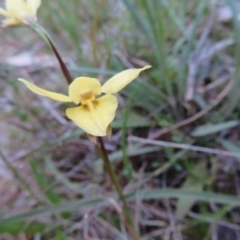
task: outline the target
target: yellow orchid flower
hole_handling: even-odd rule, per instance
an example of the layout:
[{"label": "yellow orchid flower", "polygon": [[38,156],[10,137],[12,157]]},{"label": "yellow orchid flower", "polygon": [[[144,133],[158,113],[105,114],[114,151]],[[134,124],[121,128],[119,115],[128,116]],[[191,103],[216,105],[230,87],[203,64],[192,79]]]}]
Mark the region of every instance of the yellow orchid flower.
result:
[{"label": "yellow orchid flower", "polygon": [[36,14],[39,7],[41,3],[41,0],[5,0],[6,10],[0,8],[0,15],[2,15],[7,18],[6,19],[2,21],[4,27],[5,26],[11,26],[24,25],[28,25],[32,22],[36,21],[37,19]]},{"label": "yellow orchid flower", "polygon": [[[110,123],[113,121],[118,104],[117,98],[113,94],[118,92],[122,89],[128,84],[136,78],[137,78],[140,72],[151,67],[152,66],[147,66],[137,69],[129,69],[121,72],[110,78],[102,87],[98,79],[85,77],[80,77],[75,79],[69,86],[68,92],[69,96],[45,90],[40,88],[24,79],[17,79],[22,82],[33,92],[39,95],[45,96],[50,98],[56,101],[63,102],[73,102],[79,106],[72,108],[67,108],[66,113],[67,117],[72,120],[75,124],[81,128],[86,132],[91,135],[96,136],[107,136],[107,129]],[[104,94],[103,96],[99,96],[100,94]]]}]

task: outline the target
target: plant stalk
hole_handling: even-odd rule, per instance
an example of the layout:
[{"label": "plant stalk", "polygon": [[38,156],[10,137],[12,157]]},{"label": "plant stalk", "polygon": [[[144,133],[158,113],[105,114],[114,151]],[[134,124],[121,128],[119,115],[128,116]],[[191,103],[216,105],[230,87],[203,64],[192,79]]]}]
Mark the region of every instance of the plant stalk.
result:
[{"label": "plant stalk", "polygon": [[106,169],[119,196],[123,204],[126,223],[125,222],[126,227],[131,235],[137,240],[141,240],[141,238],[136,231],[135,228],[131,213],[124,195],[120,184],[116,174],[110,161],[109,160],[107,152],[102,138],[101,137],[97,137],[98,147],[99,150]]},{"label": "plant stalk", "polygon": [[68,84],[70,85],[73,79],[63,60],[56,47],[53,40],[51,38],[45,29],[40,25],[36,23],[32,25],[31,24],[31,28],[42,38],[53,51],[58,61],[64,76]]}]

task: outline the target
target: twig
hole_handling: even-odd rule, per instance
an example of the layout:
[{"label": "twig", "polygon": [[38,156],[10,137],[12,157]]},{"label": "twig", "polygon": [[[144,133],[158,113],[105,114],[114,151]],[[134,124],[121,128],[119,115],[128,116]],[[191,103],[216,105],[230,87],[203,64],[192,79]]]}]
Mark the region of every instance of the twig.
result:
[{"label": "twig", "polygon": [[49,207],[53,214],[55,216],[59,223],[63,225],[63,226],[67,224],[64,223],[65,219],[64,221],[61,216],[54,210],[54,207],[52,203],[45,195],[46,194],[42,194],[40,199],[34,192],[33,192],[31,188],[25,180],[18,171],[14,168],[9,160],[2,151],[0,148],[0,156],[3,161],[6,165],[12,172],[13,173],[15,178],[20,182],[25,189],[29,192],[30,196],[37,200],[40,203],[45,203]]},{"label": "twig", "polygon": [[0,156],[5,165],[10,169],[14,176],[17,181],[19,181],[22,186],[29,192],[30,196],[31,196],[37,200],[38,202],[42,203],[43,201],[39,198],[37,196],[36,197],[34,193],[25,180],[15,168],[14,168],[9,160],[2,151],[0,148]]},{"label": "twig", "polygon": [[211,83],[206,86],[202,87],[199,87],[196,91],[197,93],[202,94],[212,90],[216,88],[222,84],[224,84],[229,80],[231,75],[234,72],[230,70],[229,73],[226,74],[220,77]]},{"label": "twig", "polygon": [[176,129],[180,128],[193,122],[200,118],[210,111],[213,108],[220,103],[223,98],[229,93],[232,88],[234,82],[233,81],[229,81],[228,83],[222,91],[217,95],[216,99],[214,99],[212,103],[211,103],[205,108],[196,114],[191,117],[180,122],[168,128],[162,129],[150,136],[150,139],[156,139],[163,135]]},{"label": "twig", "polygon": [[[161,238],[162,240],[167,233],[168,235],[168,232],[172,232],[175,231],[180,232],[190,227],[189,226],[189,225],[180,225],[182,226],[178,226],[177,229],[173,229],[171,226],[167,228],[159,229],[151,231],[153,232],[148,233],[145,235],[144,236],[145,239],[154,239],[156,237],[161,237],[159,236],[163,237]],[[189,224],[192,226],[196,225],[194,224],[196,223],[191,223],[193,224]]]},{"label": "twig", "polygon": [[227,39],[220,41],[212,46],[211,45],[211,50],[210,48],[208,52],[205,56],[203,55],[202,55],[199,61],[203,61],[207,58],[211,58],[215,53],[220,51],[234,44],[235,43],[234,39],[230,38],[228,39]]},{"label": "twig", "polygon": [[126,217],[125,216],[124,212],[121,207],[116,201],[116,200],[112,198],[108,198],[106,199],[109,203],[110,201],[111,206],[112,204],[114,208],[115,208],[119,215],[124,225],[127,229],[129,228]]},{"label": "twig", "polygon": [[[181,230],[180,232],[178,232],[176,231],[177,227],[176,228],[176,223],[171,206],[170,205],[169,199],[164,199],[165,206],[167,213],[169,221],[169,227],[167,232],[166,230],[166,233],[164,237],[164,240],[169,240],[172,232],[172,239],[175,240],[182,240]],[[163,188],[167,188],[168,187],[166,182],[166,174],[163,174],[162,182],[162,186]],[[172,229],[174,230],[169,230]]]},{"label": "twig", "polygon": [[213,25],[215,16],[214,17],[214,13],[210,18],[203,32],[196,48],[190,57],[189,61],[188,62],[188,67],[189,71],[188,72],[187,85],[187,89],[185,95],[185,99],[186,101],[190,101],[193,99],[194,95],[195,75],[196,77],[197,70],[201,63],[205,61],[207,59],[209,59],[215,55],[215,53],[220,51],[231,45],[235,43],[234,39],[230,38],[220,41],[212,46],[211,47],[207,47],[206,51],[203,51],[203,47],[206,41],[207,36],[208,36]]},{"label": "twig", "polygon": [[103,219],[103,218],[98,216],[94,216],[95,221],[99,223],[101,225],[106,229],[108,234],[111,233],[113,239],[124,239],[122,240],[126,239],[127,240],[127,239],[121,232],[108,222]]},{"label": "twig", "polygon": [[11,124],[23,130],[28,132],[32,130],[32,129],[29,125],[19,121],[18,120],[13,118],[11,119],[4,116],[0,116],[0,120],[3,121],[8,122],[6,123]]},{"label": "twig", "polygon": [[35,146],[27,149],[24,149],[18,150],[18,152],[10,156],[9,159],[11,159],[12,162],[16,161],[24,157],[25,157],[35,151],[39,149],[43,144],[42,143],[39,143],[35,144]]},{"label": "twig", "polygon": [[202,54],[202,51],[204,44],[206,41],[207,37],[209,34],[212,28],[214,22],[215,16],[215,14],[212,14],[209,19],[205,28],[201,35],[200,39],[195,50],[193,52],[188,61],[188,69],[189,67],[187,82],[187,89],[185,95],[185,99],[186,101],[190,101],[193,99],[194,93],[195,79],[196,73],[198,68],[201,63],[202,55],[205,53],[203,52]]},{"label": "twig", "polygon": [[200,152],[208,153],[212,154],[225,156],[229,157],[240,158],[240,153],[226,151],[224,150],[210,148],[192,145],[186,144],[175,143],[173,142],[159,141],[148,139],[141,138],[133,136],[131,136],[127,138],[130,141],[140,142],[141,143],[148,144],[165,147],[175,148],[179,149],[183,149]]},{"label": "twig", "polygon": [[88,234],[89,228],[89,217],[87,213],[85,213],[84,216],[84,220],[83,233],[84,239],[88,240],[92,240],[92,238],[90,238]]},{"label": "twig", "polygon": [[63,125],[66,125],[68,123],[56,110],[49,102],[48,99],[42,98],[41,99],[42,104],[53,118],[58,122]]}]

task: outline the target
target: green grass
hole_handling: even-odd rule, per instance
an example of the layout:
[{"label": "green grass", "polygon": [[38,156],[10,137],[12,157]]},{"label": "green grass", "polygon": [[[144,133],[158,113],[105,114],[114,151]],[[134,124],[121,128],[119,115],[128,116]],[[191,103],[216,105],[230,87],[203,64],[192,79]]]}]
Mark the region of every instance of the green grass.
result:
[{"label": "green grass", "polygon": [[[74,77],[83,76],[96,77],[103,83],[114,74],[125,69],[150,64],[152,68],[142,73],[140,77],[118,94],[119,106],[113,125],[113,135],[111,139],[105,139],[107,150],[135,217],[137,228],[145,240],[171,239],[210,240],[213,234],[220,234],[224,226],[227,233],[235,234],[239,225],[239,219],[235,217],[239,212],[239,159],[230,158],[192,151],[155,146],[130,141],[128,137],[132,135],[148,139],[161,129],[170,128],[179,122],[186,121],[183,127],[172,130],[155,140],[187,144],[235,152],[240,152],[239,133],[239,25],[235,1],[230,0],[224,4],[232,10],[233,19],[224,24],[212,17],[219,6],[211,6],[208,0],[189,1],[185,0],[120,0],[116,1],[104,0],[96,1],[76,0],[45,1],[40,8],[38,19],[51,35],[71,73]],[[19,77],[26,78],[40,86],[56,92],[67,93],[67,85],[52,52],[37,34],[27,28],[10,28],[0,32],[0,45],[3,59],[0,65],[1,118],[0,161],[0,207],[0,240],[23,239],[45,240],[84,239],[88,236],[93,239],[130,239],[119,214],[120,202],[94,145],[88,139],[85,133],[65,118],[65,111],[67,104],[60,104],[33,94],[15,80]],[[215,52],[212,57],[207,55],[219,43],[230,38],[236,43]],[[194,81],[192,100],[187,102],[186,95],[190,88],[189,79]],[[201,117],[187,123],[187,119],[201,111],[205,113]],[[14,56],[20,66],[9,64],[8,58]],[[31,64],[25,65],[26,59],[18,56],[24,52]],[[229,81],[233,81],[233,89],[227,90]],[[173,232],[168,239],[166,234],[170,228]],[[194,68],[193,75],[190,74],[190,67]],[[37,64],[33,64],[35,59],[40,59]],[[227,76],[225,80],[221,81],[222,76]],[[212,108],[204,112],[212,104]]]}]

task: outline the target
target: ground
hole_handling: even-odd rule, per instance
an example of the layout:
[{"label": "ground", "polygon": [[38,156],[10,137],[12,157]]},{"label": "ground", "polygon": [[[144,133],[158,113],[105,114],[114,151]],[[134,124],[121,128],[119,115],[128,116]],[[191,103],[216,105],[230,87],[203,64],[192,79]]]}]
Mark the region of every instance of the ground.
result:
[{"label": "ground", "polygon": [[[240,169],[239,114],[240,28],[238,20],[238,6],[235,1],[177,0],[135,0],[47,1],[43,1],[38,13],[38,21],[50,34],[73,78],[80,76],[96,77],[103,83],[114,74],[125,69],[149,65],[153,66],[117,95],[119,102],[111,139],[104,137],[106,149],[127,199],[137,230],[143,239],[185,240],[229,240],[240,239]],[[1,104],[0,127],[0,240],[44,239],[102,239],[133,239],[122,219],[123,207],[94,143],[90,141],[83,131],[66,118],[65,110],[70,104],[61,104],[32,93],[16,79],[24,78],[46,89],[66,94],[68,86],[55,55],[38,34],[26,26],[1,29],[0,34],[0,100]]]}]

